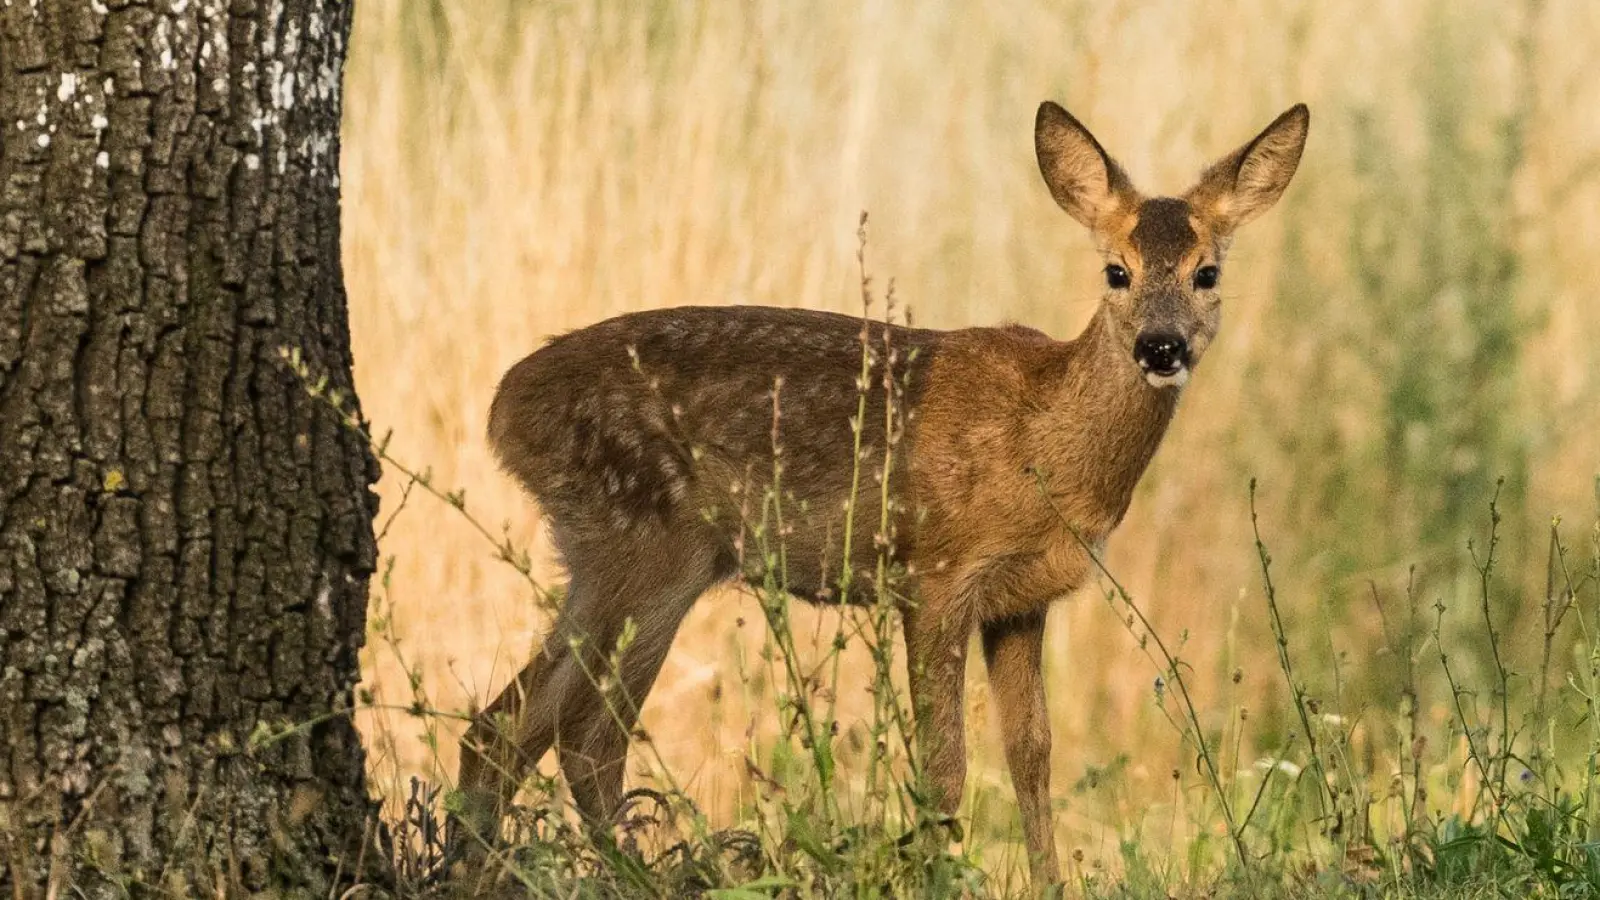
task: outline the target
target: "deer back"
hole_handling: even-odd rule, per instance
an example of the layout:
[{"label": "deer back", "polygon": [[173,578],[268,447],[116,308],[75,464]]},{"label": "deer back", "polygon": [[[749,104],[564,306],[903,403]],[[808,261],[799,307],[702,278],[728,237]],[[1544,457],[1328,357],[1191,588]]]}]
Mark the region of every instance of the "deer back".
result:
[{"label": "deer back", "polygon": [[[736,555],[752,559],[764,539],[776,550],[780,518],[792,590],[804,595],[825,594],[840,570],[842,527],[848,507],[856,522],[853,554],[859,568],[876,563],[882,492],[878,478],[889,456],[890,495],[904,497],[907,487],[906,442],[886,411],[886,390],[895,389],[894,411],[912,414],[925,386],[924,373],[939,349],[940,332],[871,323],[863,339],[863,319],[830,313],[757,307],[689,307],[627,314],[557,338],[513,367],[503,379],[490,411],[489,439],[504,466],[523,483],[571,541],[639,528],[704,528]],[[895,508],[896,529],[906,541],[897,552],[909,553],[911,533],[904,506]],[[865,392],[858,471],[855,425]],[[863,381],[863,353],[868,354],[868,373]]]}]

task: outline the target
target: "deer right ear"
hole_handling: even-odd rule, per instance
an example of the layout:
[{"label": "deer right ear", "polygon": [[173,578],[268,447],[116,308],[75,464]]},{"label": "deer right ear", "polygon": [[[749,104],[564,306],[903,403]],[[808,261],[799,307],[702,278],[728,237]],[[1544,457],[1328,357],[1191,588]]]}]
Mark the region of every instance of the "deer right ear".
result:
[{"label": "deer right ear", "polygon": [[1119,205],[1122,194],[1132,192],[1131,184],[1119,166],[1106,153],[1090,132],[1062,107],[1046,100],[1040,105],[1036,118],[1035,139],[1038,162],[1044,179],[1058,205],[1080,223],[1091,229],[1107,213]]},{"label": "deer right ear", "polygon": [[1297,104],[1282,114],[1254,139],[1209,167],[1202,175],[1200,181],[1186,196],[1193,206],[1219,223],[1224,231],[1229,232],[1259,216],[1277,202],[1284,192],[1296,171],[1303,152],[1309,127],[1309,112],[1305,104]]}]

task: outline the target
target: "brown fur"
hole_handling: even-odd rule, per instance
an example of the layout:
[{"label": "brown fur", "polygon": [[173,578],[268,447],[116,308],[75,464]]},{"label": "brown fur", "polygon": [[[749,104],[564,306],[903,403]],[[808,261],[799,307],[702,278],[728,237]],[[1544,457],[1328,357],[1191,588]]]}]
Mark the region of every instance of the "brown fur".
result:
[{"label": "brown fur", "polygon": [[[1043,622],[1048,604],[1085,583],[1095,565],[1091,553],[1118,525],[1175,409],[1180,388],[1156,386],[1133,361],[1134,339],[1154,328],[1183,336],[1195,364],[1218,328],[1220,300],[1194,283],[1199,267],[1220,264],[1233,230],[1275,202],[1295,170],[1309,119],[1303,106],[1289,110],[1253,141],[1210,168],[1185,197],[1145,199],[1087,131],[1062,109],[1046,103],[1035,127],[1041,171],[1061,207],[1092,229],[1107,263],[1125,267],[1132,284],[1110,290],[1084,333],[1065,343],[1019,325],[943,332],[888,326],[871,324],[865,345],[874,352],[861,457],[870,474],[890,450],[902,460],[892,470],[892,552],[914,580],[917,600],[902,607],[920,754],[939,805],[953,812],[964,783],[962,688],[968,639],[979,631],[1002,722],[1034,877],[1042,883],[1059,877],[1049,814],[1049,735],[1041,674]],[[850,499],[863,322],[822,312],[736,307],[657,310],[619,317],[556,339],[508,371],[491,408],[489,438],[504,464],[541,503],[571,578],[565,606],[543,650],[476,721],[464,740],[461,785],[469,796],[469,823],[487,829],[527,769],[554,744],[580,810],[595,823],[607,822],[619,803],[628,734],[684,615],[699,595],[717,582],[760,574],[742,558],[749,525],[781,466],[790,590],[806,599],[837,599],[843,510]],[[880,500],[874,485],[855,497],[856,540],[848,564],[872,577]],[[904,437],[883,424],[885,365],[903,388]],[[639,632],[616,681],[601,678],[614,643],[629,619]]]}]

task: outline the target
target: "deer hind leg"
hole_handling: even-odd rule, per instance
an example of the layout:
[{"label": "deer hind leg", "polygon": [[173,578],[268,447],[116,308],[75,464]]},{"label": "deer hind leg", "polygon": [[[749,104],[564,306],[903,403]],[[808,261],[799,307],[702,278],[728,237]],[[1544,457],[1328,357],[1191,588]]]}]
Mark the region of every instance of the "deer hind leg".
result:
[{"label": "deer hind leg", "polygon": [[498,836],[498,827],[521,783],[555,742],[558,717],[556,699],[572,691],[566,686],[581,666],[573,655],[573,646],[583,646],[579,636],[593,630],[585,621],[592,615],[591,604],[583,599],[590,593],[578,577],[568,587],[567,598],[540,651],[472,721],[461,742],[461,759],[458,783],[466,803],[461,819],[479,842],[493,842]]},{"label": "deer hind leg", "polygon": [[554,671],[564,664],[568,650],[558,642],[547,640],[544,648],[528,663],[488,706],[475,716],[462,739],[458,786],[464,798],[464,808],[455,826],[469,829],[471,836],[456,835],[474,844],[491,843],[497,838],[498,826],[525,774],[535,766],[554,740],[554,720],[548,707],[545,686]]},{"label": "deer hind leg", "polygon": [[[575,626],[565,634],[570,648],[566,664],[554,672],[547,692],[554,721],[554,738],[560,763],[578,810],[592,826],[609,827],[620,804],[628,740],[682,621],[698,597],[731,572],[720,563],[715,543],[697,538],[687,529],[676,534],[659,534],[642,539],[632,534],[624,546],[606,546],[591,554],[566,553],[576,586],[567,599]],[[618,645],[624,632],[633,636],[625,648]]]},{"label": "deer hind leg", "polygon": [[[474,720],[464,738],[459,782],[466,799],[465,821],[483,840],[491,840],[521,781],[554,744],[580,812],[596,823],[609,822],[618,802],[628,735],[683,617],[700,594],[726,575],[716,564],[715,545],[709,542],[620,534],[616,544],[592,552],[570,548],[564,554],[571,576],[563,606],[540,652]],[[612,671],[613,652],[629,619],[637,630],[633,644],[619,657],[620,673]]]},{"label": "deer hind leg", "polygon": [[[677,620],[658,628],[641,627],[631,644],[614,658],[600,659],[598,654],[587,658],[583,671],[576,673],[566,696],[568,706],[562,712],[557,741],[560,763],[579,812],[592,827],[607,827],[612,824],[622,797],[626,758],[631,735],[640,710],[662,666],[677,629]],[[670,598],[686,607],[698,592],[684,600]]]}]

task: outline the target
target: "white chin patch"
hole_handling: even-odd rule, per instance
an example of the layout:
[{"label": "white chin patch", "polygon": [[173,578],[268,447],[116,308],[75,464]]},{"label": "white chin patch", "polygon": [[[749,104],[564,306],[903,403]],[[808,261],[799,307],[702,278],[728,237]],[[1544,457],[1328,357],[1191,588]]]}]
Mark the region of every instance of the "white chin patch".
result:
[{"label": "white chin patch", "polygon": [[1182,366],[1175,372],[1169,375],[1164,375],[1153,372],[1145,372],[1145,378],[1151,385],[1158,388],[1171,387],[1181,387],[1187,383],[1190,371],[1187,366]]}]

